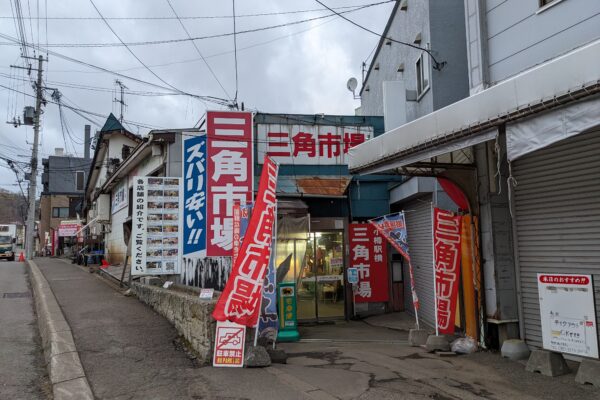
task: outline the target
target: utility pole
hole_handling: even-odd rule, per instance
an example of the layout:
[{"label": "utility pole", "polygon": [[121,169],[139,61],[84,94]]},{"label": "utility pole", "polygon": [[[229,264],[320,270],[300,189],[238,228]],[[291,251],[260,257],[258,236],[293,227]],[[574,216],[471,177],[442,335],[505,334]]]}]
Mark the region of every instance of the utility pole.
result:
[{"label": "utility pole", "polygon": [[124,89],[128,89],[127,88],[121,81],[117,79],[114,83],[120,87],[120,100],[116,98],[113,101],[120,104],[120,116],[119,120],[122,124],[123,123],[124,115],[124,109],[126,105],[124,101]]},{"label": "utility pole", "polygon": [[34,133],[34,139],[31,163],[31,171],[29,183],[29,203],[26,227],[26,246],[25,250],[27,260],[33,259],[33,254],[35,238],[36,195],[37,187],[38,161],[39,132],[40,126],[42,100],[42,72],[43,56],[39,54],[38,61],[36,92],[36,103],[33,127]]}]

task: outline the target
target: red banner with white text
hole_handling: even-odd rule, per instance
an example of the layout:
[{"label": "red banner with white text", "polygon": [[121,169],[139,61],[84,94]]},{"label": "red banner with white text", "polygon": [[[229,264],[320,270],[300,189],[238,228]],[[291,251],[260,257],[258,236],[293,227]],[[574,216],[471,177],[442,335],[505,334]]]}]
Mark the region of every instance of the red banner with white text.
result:
[{"label": "red banner with white text", "polygon": [[253,118],[251,112],[209,111],[206,116],[207,124],[207,175],[206,222],[207,234],[206,255],[210,257],[223,256],[231,257],[233,246],[233,205],[237,202],[243,204],[252,202],[253,184]]},{"label": "red banner with white text", "polygon": [[218,321],[228,320],[245,326],[252,327],[256,325],[260,312],[260,302],[264,280],[271,256],[271,246],[275,216],[276,204],[276,189],[278,169],[278,165],[269,158],[265,157],[256,201],[247,230],[227,283],[216,305],[212,315]]},{"label": "red banner with white text", "polygon": [[434,226],[433,232],[434,238],[434,265],[436,293],[437,328],[439,334],[454,334],[459,279],[460,275],[461,243],[461,216],[445,210],[434,208],[434,214],[433,218]]},{"label": "red banner with white text", "polygon": [[386,242],[381,234],[372,224],[364,223],[354,223],[349,225],[350,257],[350,266],[357,269],[358,275],[358,282],[355,300],[357,303],[372,302],[387,302],[389,299],[387,253]]}]

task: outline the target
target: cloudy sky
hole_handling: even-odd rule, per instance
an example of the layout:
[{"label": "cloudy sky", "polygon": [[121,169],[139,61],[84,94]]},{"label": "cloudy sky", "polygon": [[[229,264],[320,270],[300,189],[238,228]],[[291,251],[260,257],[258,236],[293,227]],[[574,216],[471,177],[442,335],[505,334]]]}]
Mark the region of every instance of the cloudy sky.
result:
[{"label": "cloudy sky", "polygon": [[[207,109],[224,109],[219,105],[183,95],[163,95],[177,90],[198,95],[230,99],[236,97],[233,36],[196,40],[197,51],[189,40],[162,44],[130,45],[135,57],[124,46],[114,46],[120,42],[95,9],[95,5],[111,27],[125,43],[184,39],[188,37],[170,7],[170,3],[192,37],[202,37],[233,32],[232,1],[129,0],[20,0],[24,28],[28,42],[50,47],[51,51],[166,88],[154,87],[49,54],[49,62],[44,64],[44,80],[47,87],[58,88],[65,104],[104,116],[112,112],[119,114],[118,104],[113,102],[116,88],[115,80],[119,79],[127,86],[125,120],[159,128],[181,128],[194,126]],[[351,114],[359,104],[346,89],[346,82],[350,76],[360,77],[362,62],[368,58],[379,39],[336,16],[320,19],[313,19],[331,14],[313,0],[280,1],[272,0],[238,0],[236,4],[236,28],[238,32],[310,19],[314,20],[256,32],[242,33],[237,36],[238,60],[238,102],[244,102],[246,108],[263,112]],[[35,105],[34,99],[13,90],[34,94],[26,71],[9,67],[23,64],[18,46],[4,36],[0,41],[0,109],[4,123],[22,114],[23,105]],[[63,125],[57,104],[49,104],[44,108],[41,147],[42,158],[53,153],[55,147],[66,147],[68,153],[83,155],[83,128],[87,121],[69,109],[63,109]],[[30,127],[2,124],[0,128],[0,156],[26,162],[30,156],[33,131]],[[344,14],[349,18],[377,32],[382,32],[394,3],[389,2]],[[17,39],[19,26],[13,18],[16,0],[0,1],[0,33]],[[0,188],[19,191],[14,174],[0,159]],[[341,12],[351,9],[344,7],[372,4],[382,0],[326,0],[325,4]],[[104,123],[104,117],[83,114],[95,121],[92,132]],[[135,133],[145,134],[149,129],[131,124],[125,126]],[[51,91],[45,97],[51,101]],[[210,69],[201,58],[201,53]]]}]

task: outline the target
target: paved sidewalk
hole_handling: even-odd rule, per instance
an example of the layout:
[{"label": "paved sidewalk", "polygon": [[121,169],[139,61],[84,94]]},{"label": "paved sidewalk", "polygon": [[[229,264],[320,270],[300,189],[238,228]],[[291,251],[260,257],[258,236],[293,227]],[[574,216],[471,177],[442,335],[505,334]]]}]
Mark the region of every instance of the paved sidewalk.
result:
[{"label": "paved sidewalk", "polygon": [[51,391],[48,380],[34,312],[33,300],[29,286],[25,263],[0,261],[0,399],[6,399],[17,400],[46,399]]}]

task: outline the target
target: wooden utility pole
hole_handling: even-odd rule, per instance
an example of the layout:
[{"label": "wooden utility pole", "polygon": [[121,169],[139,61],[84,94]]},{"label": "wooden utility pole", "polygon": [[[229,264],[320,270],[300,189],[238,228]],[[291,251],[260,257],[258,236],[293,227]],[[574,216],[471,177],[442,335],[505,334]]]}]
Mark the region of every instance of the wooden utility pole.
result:
[{"label": "wooden utility pole", "polygon": [[35,237],[36,195],[37,189],[38,159],[39,136],[42,99],[42,72],[43,56],[39,54],[38,61],[36,92],[36,105],[33,125],[34,137],[33,148],[31,162],[31,173],[29,179],[29,203],[26,227],[26,242],[25,251],[27,260],[31,260],[33,256]]}]

